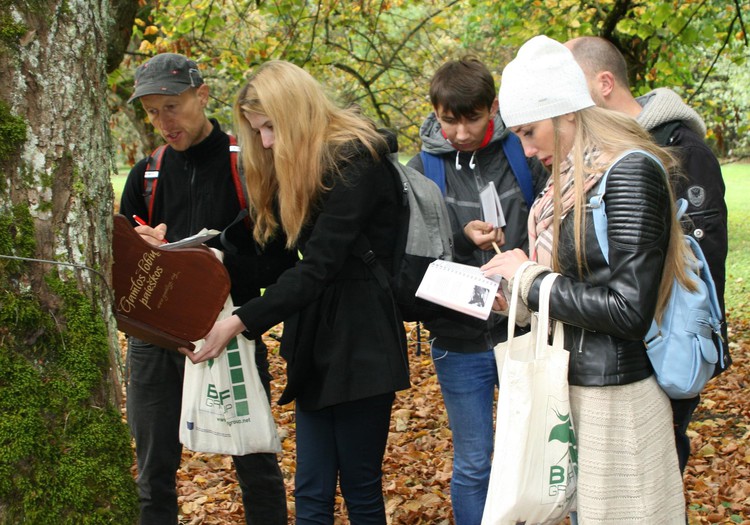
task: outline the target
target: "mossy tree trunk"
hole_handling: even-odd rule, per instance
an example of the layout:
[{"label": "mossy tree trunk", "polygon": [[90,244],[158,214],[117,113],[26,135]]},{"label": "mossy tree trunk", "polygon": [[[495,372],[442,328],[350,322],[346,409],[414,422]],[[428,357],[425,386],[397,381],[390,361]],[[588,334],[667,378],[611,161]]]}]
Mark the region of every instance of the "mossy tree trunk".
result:
[{"label": "mossy tree trunk", "polygon": [[0,255],[0,524],[132,524],[137,518],[137,498],[130,469],[133,457],[128,432],[119,412],[119,349],[111,309],[110,278],[113,193],[109,177],[113,166],[106,99],[108,64],[118,64],[129,38],[138,1],[125,0],[0,0]]}]

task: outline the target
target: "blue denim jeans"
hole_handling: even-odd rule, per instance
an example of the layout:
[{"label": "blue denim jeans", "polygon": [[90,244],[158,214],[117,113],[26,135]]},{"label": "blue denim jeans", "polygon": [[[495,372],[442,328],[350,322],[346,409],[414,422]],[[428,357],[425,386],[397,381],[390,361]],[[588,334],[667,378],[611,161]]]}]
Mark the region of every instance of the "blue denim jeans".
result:
[{"label": "blue denim jeans", "polygon": [[494,399],[498,378],[493,349],[479,353],[467,353],[449,352],[433,346],[431,353],[450,423],[454,452],[453,473],[451,483],[451,500],[456,525],[480,525],[488,488],[494,440]]},{"label": "blue denim jeans", "polygon": [[382,466],[389,430],[391,409],[395,396],[393,392],[335,405],[320,410],[306,411],[296,407],[296,427],[297,467],[295,478],[296,525],[332,525],[334,521],[334,507],[337,481],[340,486],[350,523],[354,525],[386,525],[386,520],[382,484]]}]

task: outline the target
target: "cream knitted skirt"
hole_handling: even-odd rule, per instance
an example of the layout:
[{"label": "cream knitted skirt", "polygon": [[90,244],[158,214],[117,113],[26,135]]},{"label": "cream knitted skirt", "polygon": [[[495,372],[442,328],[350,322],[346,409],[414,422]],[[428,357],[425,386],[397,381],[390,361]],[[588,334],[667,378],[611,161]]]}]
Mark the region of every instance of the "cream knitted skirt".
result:
[{"label": "cream knitted skirt", "polygon": [[685,504],[682,480],[679,470],[674,438],[671,406],[668,398],[652,377],[635,383],[621,386],[591,387],[570,386],[571,410],[578,443],[578,462],[577,516],[579,525],[613,524],[622,525],[685,525]]}]

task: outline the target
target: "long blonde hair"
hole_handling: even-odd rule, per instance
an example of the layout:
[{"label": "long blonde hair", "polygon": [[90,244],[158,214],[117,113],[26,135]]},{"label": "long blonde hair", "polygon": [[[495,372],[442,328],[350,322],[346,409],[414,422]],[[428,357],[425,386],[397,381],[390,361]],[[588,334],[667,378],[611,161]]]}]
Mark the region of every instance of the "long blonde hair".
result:
[{"label": "long blonde hair", "polygon": [[[668,151],[655,144],[648,133],[633,119],[621,113],[597,107],[591,107],[575,112],[575,133],[572,150],[575,205],[574,210],[574,241],[577,265],[580,273],[584,270],[586,196],[584,192],[584,180],[591,170],[601,170],[603,166],[587,166],[584,161],[584,152],[594,147],[602,153],[601,158],[611,161],[629,149],[642,149],[659,158],[669,173],[675,174],[677,161]],[[688,290],[695,290],[696,285],[685,272],[684,259],[692,256],[685,244],[681,227],[676,217],[673,191],[669,180],[665,180],[669,193],[671,226],[669,243],[658,295],[656,317],[659,321],[670,296],[674,278]],[[560,192],[561,183],[560,165],[563,157],[560,148],[559,117],[553,117],[554,147],[552,176],[554,185],[553,258],[555,269],[559,270],[557,247],[561,224],[562,196]]]},{"label": "long blonde hair", "polygon": [[[338,174],[338,166],[352,154],[352,148],[342,147],[356,139],[366,146],[374,158],[378,158],[378,151],[385,151],[385,140],[376,130],[372,122],[363,117],[358,110],[340,108],[329,99],[321,85],[304,70],[289,62],[274,60],[265,63],[252,73],[246,85],[239,91],[233,110],[234,119],[249,196],[251,213],[254,220],[254,237],[262,246],[271,239],[279,226],[274,210],[277,201],[281,227],[286,235],[288,248],[295,245],[321,194],[328,189],[323,177],[327,173]],[[264,149],[259,133],[252,129],[244,116],[245,112],[263,115],[269,118],[273,127],[274,143],[271,149]]]}]

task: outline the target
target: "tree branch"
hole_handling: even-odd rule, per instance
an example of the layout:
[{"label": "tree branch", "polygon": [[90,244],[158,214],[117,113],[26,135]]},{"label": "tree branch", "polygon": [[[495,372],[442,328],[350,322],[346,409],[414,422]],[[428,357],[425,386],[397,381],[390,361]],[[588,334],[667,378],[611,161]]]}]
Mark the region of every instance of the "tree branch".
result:
[{"label": "tree branch", "polygon": [[692,101],[695,96],[700,92],[703,86],[707,80],[719,58],[728,44],[731,37],[734,24],[739,18],[739,14],[737,14],[732,20],[725,39],[713,60],[709,68],[706,72],[701,82],[696,90],[690,96],[687,101],[688,105]]}]

